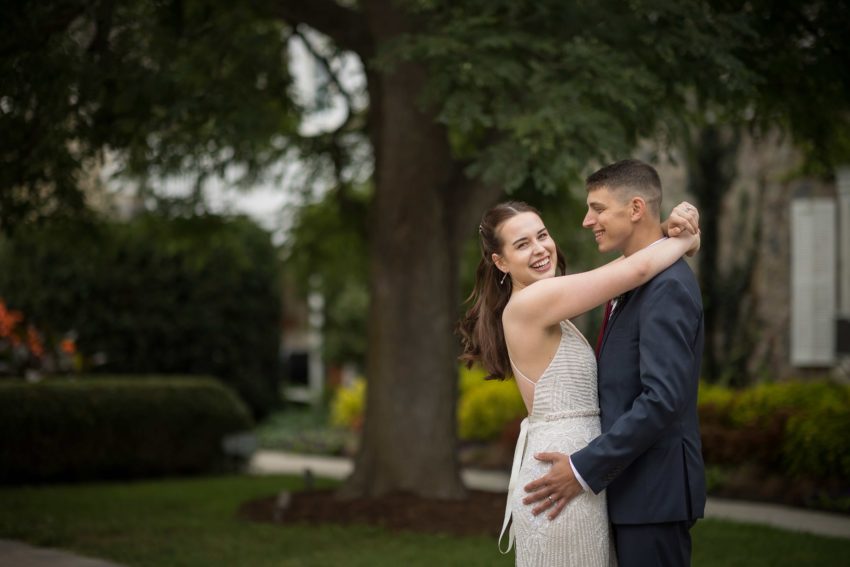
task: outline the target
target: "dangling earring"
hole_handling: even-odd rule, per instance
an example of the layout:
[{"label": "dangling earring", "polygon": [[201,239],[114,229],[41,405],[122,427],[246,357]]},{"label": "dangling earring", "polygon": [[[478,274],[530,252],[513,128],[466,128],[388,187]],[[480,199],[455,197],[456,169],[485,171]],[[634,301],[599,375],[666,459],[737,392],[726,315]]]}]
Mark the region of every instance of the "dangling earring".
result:
[{"label": "dangling earring", "polygon": [[508,274],[508,272],[504,272],[504,274],[500,281],[500,285],[503,285]]}]

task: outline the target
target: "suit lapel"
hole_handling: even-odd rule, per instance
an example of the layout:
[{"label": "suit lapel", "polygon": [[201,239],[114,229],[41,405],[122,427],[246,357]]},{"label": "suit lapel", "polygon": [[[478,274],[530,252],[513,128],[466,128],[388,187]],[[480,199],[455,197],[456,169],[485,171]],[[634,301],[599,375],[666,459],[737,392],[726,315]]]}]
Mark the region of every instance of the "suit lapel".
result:
[{"label": "suit lapel", "polygon": [[599,353],[600,360],[606,344],[618,317],[625,307],[630,297],[631,297],[635,290],[631,290],[627,292],[618,300],[617,304],[606,325],[602,343]]}]

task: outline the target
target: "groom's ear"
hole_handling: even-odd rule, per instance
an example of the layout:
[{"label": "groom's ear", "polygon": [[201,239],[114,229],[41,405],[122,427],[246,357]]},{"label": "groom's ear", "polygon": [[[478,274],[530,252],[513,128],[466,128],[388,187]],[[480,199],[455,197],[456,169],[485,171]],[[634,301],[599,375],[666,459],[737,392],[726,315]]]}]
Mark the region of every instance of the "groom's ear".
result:
[{"label": "groom's ear", "polygon": [[647,208],[646,201],[642,197],[636,196],[630,200],[629,206],[630,220],[633,222],[639,222],[647,213]]}]

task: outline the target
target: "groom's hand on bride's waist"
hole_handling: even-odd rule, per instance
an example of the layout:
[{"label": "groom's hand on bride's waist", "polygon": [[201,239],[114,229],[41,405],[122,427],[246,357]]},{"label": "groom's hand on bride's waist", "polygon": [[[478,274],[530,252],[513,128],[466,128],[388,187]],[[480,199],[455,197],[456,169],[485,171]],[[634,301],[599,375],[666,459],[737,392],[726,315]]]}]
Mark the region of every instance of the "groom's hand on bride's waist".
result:
[{"label": "groom's hand on bride's waist", "polygon": [[550,520],[556,518],[569,502],[584,490],[581,484],[575,475],[568,455],[556,452],[544,452],[535,454],[537,460],[551,463],[551,468],[548,473],[536,480],[529,483],[525,486],[526,496],[522,501],[527,505],[534,505],[532,512],[535,516],[546,512]]}]

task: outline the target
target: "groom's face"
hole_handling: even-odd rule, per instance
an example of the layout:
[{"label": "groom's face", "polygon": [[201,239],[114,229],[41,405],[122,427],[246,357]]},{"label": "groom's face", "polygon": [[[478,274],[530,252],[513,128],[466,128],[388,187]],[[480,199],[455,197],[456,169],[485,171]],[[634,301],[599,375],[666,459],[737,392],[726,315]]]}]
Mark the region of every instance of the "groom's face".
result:
[{"label": "groom's face", "polygon": [[583,221],[582,226],[593,231],[599,251],[603,253],[614,251],[623,252],[634,230],[634,225],[631,219],[631,202],[627,199],[624,203],[621,196],[611,192],[606,186],[588,192],[587,199],[588,210]]}]

